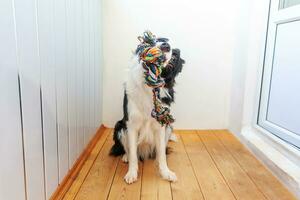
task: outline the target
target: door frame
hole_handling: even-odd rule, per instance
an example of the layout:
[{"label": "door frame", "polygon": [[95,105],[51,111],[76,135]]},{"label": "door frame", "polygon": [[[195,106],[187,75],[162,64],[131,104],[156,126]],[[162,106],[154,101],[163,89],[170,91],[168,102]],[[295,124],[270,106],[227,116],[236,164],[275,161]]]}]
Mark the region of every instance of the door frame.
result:
[{"label": "door frame", "polygon": [[280,9],[281,5],[281,0],[270,0],[269,14],[268,21],[268,25],[265,43],[265,47],[263,65],[262,77],[260,82],[261,84],[258,108],[257,117],[256,121],[257,125],[267,130],[273,134],[298,148],[300,147],[300,136],[286,129],[267,120],[268,105],[269,99],[269,94],[272,75],[273,64],[274,56],[276,41],[277,27],[282,24],[296,21],[300,21],[300,5],[296,5],[291,7]]}]

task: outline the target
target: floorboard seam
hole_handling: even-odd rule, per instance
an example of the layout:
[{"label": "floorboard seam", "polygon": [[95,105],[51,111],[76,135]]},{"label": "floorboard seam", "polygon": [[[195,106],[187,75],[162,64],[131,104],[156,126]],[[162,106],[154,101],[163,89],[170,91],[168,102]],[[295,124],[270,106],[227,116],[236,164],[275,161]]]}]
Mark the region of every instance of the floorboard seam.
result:
[{"label": "floorboard seam", "polygon": [[170,181],[169,185],[171,193],[171,199],[173,200],[173,193],[171,185],[172,183]]},{"label": "floorboard seam", "polygon": [[142,165],[141,177],[139,178],[141,178],[141,182],[140,193],[140,200],[142,197],[142,189],[143,183],[142,185],[143,181],[144,167],[144,161]]},{"label": "floorboard seam", "polygon": [[195,171],[193,164],[187,151],[186,148],[185,144],[182,138],[181,134],[180,133],[180,138],[182,142],[184,149],[190,163],[195,177],[197,182],[203,198],[204,200],[206,199],[203,192],[203,189],[202,189],[196,174]]},{"label": "floorboard seam", "polygon": [[245,173],[253,183],[261,194],[263,195],[265,199],[270,199],[266,197],[268,196],[265,196],[265,195],[260,189],[253,179],[247,172],[244,168],[231,152],[226,146],[220,138],[214,131],[213,133],[218,140],[219,140],[222,145],[229,153],[240,167]]},{"label": "floorboard seam", "polygon": [[208,150],[200,135],[199,136],[199,132],[197,130],[197,135],[200,139],[200,140],[204,146],[209,155],[215,166],[221,175],[224,181],[229,189],[233,195],[236,200],[237,198],[229,185],[226,179],[217,165],[213,157],[209,151]]},{"label": "floorboard seam", "polygon": [[[73,199],[74,200],[75,200],[79,192],[82,187],[82,185],[83,185],[91,170],[94,165],[94,164],[98,157],[104,146],[107,141],[108,137],[111,133],[111,129],[108,135],[107,133],[107,135],[104,142],[101,147],[97,153],[96,157],[93,162],[87,173],[84,178]],[[100,141],[100,137],[98,141],[97,143]],[[96,146],[97,144],[93,147],[96,148]],[[87,157],[87,160],[85,162],[89,159]]]},{"label": "floorboard seam", "polygon": [[122,159],[118,158],[117,167],[116,165],[115,171],[113,175],[113,177],[110,185],[108,194],[107,195],[106,199],[110,199],[109,198],[111,191],[114,181],[117,170],[119,166],[120,162],[120,160]]}]

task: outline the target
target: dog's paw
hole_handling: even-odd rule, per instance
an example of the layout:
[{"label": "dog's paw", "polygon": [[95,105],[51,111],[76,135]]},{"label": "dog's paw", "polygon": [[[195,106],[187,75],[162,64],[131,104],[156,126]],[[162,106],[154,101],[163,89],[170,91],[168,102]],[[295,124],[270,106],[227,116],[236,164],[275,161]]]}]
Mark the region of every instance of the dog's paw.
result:
[{"label": "dog's paw", "polygon": [[121,160],[125,163],[128,163],[128,159],[127,154],[125,154],[123,155]]},{"label": "dog's paw", "polygon": [[168,169],[164,169],[166,170],[160,170],[160,173],[163,179],[173,182],[176,182],[177,181],[177,177],[175,173]]},{"label": "dog's paw", "polygon": [[133,182],[137,181],[137,177],[138,175],[136,170],[134,171],[133,169],[132,171],[128,171],[124,178],[125,182],[129,184],[133,183]]}]

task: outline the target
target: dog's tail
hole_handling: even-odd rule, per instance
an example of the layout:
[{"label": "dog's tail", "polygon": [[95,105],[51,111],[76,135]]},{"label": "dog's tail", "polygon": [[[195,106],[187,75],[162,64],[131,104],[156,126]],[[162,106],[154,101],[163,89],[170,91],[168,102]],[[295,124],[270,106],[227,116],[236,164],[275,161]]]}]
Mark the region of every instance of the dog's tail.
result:
[{"label": "dog's tail", "polygon": [[115,142],[110,151],[110,155],[117,156],[125,154],[125,151],[123,146],[121,142],[121,136],[122,138],[124,133],[125,135],[125,130],[127,129],[125,120],[121,120],[117,122],[115,126],[113,140],[114,138],[114,142]]}]

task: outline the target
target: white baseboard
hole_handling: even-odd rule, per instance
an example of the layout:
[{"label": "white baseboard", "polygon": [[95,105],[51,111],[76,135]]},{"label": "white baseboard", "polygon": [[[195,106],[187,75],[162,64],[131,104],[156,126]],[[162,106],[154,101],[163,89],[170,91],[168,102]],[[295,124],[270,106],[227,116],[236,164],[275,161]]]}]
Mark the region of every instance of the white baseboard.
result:
[{"label": "white baseboard", "polygon": [[257,127],[244,127],[240,135],[237,135],[243,144],[264,164],[299,200],[300,198],[300,151],[289,144],[285,142],[273,135]]}]

